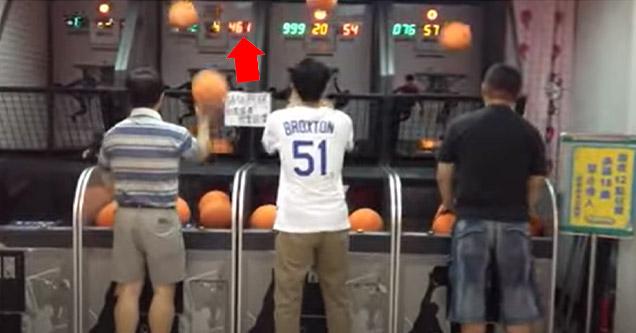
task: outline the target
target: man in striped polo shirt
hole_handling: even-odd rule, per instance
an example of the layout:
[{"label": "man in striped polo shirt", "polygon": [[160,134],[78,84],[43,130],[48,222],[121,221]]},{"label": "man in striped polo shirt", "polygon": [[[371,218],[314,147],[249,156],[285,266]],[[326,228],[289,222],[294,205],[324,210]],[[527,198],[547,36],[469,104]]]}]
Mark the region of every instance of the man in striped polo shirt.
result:
[{"label": "man in striped polo shirt", "polygon": [[175,284],[185,278],[185,252],[180,223],[175,207],[178,194],[178,178],[180,159],[203,161],[208,155],[210,112],[198,112],[198,136],[196,141],[185,128],[163,121],[158,111],[162,103],[164,84],[155,70],[148,68],[140,68],[131,71],[125,80],[133,109],[129,117],[116,125],[105,134],[99,156],[99,166],[111,173],[118,208],[115,218],[113,248],[113,269],[114,279],[118,284],[118,296],[115,311],[116,332],[121,333],[132,333],[136,331],[139,318],[138,305],[147,266],[154,291],[154,295],[149,313],[149,322],[152,333],[169,333],[173,324]]}]

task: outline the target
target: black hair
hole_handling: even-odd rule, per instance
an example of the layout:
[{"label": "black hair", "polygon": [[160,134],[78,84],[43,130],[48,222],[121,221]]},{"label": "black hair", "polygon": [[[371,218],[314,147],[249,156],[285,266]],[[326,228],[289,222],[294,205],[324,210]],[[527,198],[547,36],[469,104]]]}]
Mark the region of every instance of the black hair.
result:
[{"label": "black hair", "polygon": [[522,77],[520,72],[513,67],[502,63],[498,63],[491,66],[485,74],[484,83],[485,88],[492,94],[505,95],[508,99],[516,100],[521,90],[522,84]]},{"label": "black hair", "polygon": [[293,68],[291,70],[291,80],[295,89],[303,102],[316,102],[320,100],[325,90],[331,76],[331,71],[326,65],[318,61],[308,58],[306,58],[300,62]]},{"label": "black hair", "polygon": [[158,73],[154,69],[147,67],[142,67],[131,70],[126,76],[125,85],[128,91],[130,101],[133,107],[154,107],[159,101],[164,90],[164,85],[162,80]]},{"label": "black hair", "polygon": [[410,74],[409,74],[407,75],[406,75],[405,79],[407,82],[411,82],[415,80],[415,79],[414,75]]}]

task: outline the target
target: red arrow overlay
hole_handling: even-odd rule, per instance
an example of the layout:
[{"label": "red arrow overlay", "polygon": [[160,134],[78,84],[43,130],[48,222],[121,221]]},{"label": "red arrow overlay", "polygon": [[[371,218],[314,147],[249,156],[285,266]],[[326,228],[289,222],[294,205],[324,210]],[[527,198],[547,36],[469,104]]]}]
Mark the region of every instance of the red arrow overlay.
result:
[{"label": "red arrow overlay", "polygon": [[255,81],[260,81],[260,75],[258,65],[258,60],[257,56],[266,54],[244,37],[243,37],[227,57],[227,59],[234,58],[237,82],[237,83]]}]

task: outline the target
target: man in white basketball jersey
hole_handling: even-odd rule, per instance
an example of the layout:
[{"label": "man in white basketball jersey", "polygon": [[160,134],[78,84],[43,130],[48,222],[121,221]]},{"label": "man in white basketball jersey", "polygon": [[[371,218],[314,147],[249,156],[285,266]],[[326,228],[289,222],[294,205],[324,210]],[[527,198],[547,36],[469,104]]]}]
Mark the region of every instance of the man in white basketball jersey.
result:
[{"label": "man in white basketball jersey", "polygon": [[348,276],[348,211],[342,179],[342,171],[345,152],[353,148],[353,127],[351,118],[343,112],[324,106],[321,100],[331,74],[327,66],[314,60],[304,59],[291,70],[293,93],[302,102],[298,105],[274,112],[269,116],[262,141],[264,147],[270,155],[278,152],[281,164],[277,204],[277,216],[274,228],[277,232],[275,251],[275,321],[276,333],[298,333],[300,329],[300,317],[302,300],[303,282],[310,269],[314,268],[319,277],[324,300],[329,333],[350,333],[349,299],[346,284]]}]

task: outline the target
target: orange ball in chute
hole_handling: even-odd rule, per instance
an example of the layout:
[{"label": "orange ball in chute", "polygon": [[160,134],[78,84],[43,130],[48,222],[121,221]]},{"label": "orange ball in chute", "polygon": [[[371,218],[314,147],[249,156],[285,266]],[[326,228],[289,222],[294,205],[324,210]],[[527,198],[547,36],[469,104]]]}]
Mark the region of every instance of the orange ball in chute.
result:
[{"label": "orange ball in chute", "polygon": [[168,18],[169,24],[173,27],[181,29],[185,29],[195,24],[197,24],[199,19],[197,11],[193,3],[189,1],[180,0],[173,3],[169,9]]},{"label": "orange ball in chute", "polygon": [[218,105],[224,102],[228,92],[228,85],[225,77],[216,71],[207,69],[198,72],[192,79],[192,93],[194,101],[198,103],[210,105]]},{"label": "orange ball in chute", "polygon": [[381,216],[377,212],[372,209],[367,208],[363,208],[355,211],[349,217],[350,225],[350,229],[354,231],[360,232],[364,232],[381,231],[383,228],[383,222]]},{"label": "orange ball in chute", "polygon": [[186,201],[181,198],[178,198],[176,207],[181,223],[184,224],[186,223],[190,220],[191,216],[191,211]]},{"label": "orange ball in chute", "polygon": [[459,22],[453,22],[444,26],[441,31],[439,37],[439,42],[445,50],[452,51],[461,51],[469,48],[471,44],[472,36],[471,29],[469,25]]},{"label": "orange ball in chute", "polygon": [[234,152],[234,148],[232,144],[229,140],[225,139],[213,139],[209,141],[209,149],[211,153],[216,154],[222,155],[231,154]]},{"label": "orange ball in chute", "polygon": [[435,234],[446,235],[450,235],[456,220],[456,215],[450,212],[446,212],[442,213],[445,208],[441,204],[436,214],[432,224],[432,230]]},{"label": "orange ball in chute", "polygon": [[200,225],[206,228],[228,228],[231,226],[232,216],[232,211],[231,202],[224,200],[212,200],[202,207],[200,211],[200,217],[199,221]]},{"label": "orange ball in chute", "polygon": [[222,191],[215,190],[205,193],[201,198],[199,202],[199,210],[200,210],[204,207],[211,202],[218,200],[222,200],[225,201],[230,202],[230,198],[229,195]]},{"label": "orange ball in chute", "polygon": [[256,229],[272,229],[275,223],[276,218],[277,208],[275,205],[264,205],[257,208],[252,214],[249,221],[250,227]]},{"label": "orange ball in chute", "polygon": [[94,224],[99,227],[112,227],[114,224],[115,214],[118,207],[117,203],[114,200],[101,209],[97,215],[96,219]]},{"label": "orange ball in chute", "polygon": [[337,0],[307,0],[306,2],[309,7],[313,9],[322,9],[320,10],[330,11],[337,4]]},{"label": "orange ball in chute", "polygon": [[[112,201],[101,209],[98,214],[95,220],[95,225],[101,227],[112,227],[114,224],[115,216],[118,206],[116,202]],[[183,224],[187,223],[191,217],[191,212],[189,207],[186,201],[179,197],[176,203],[176,208],[179,218],[180,222]]]}]

